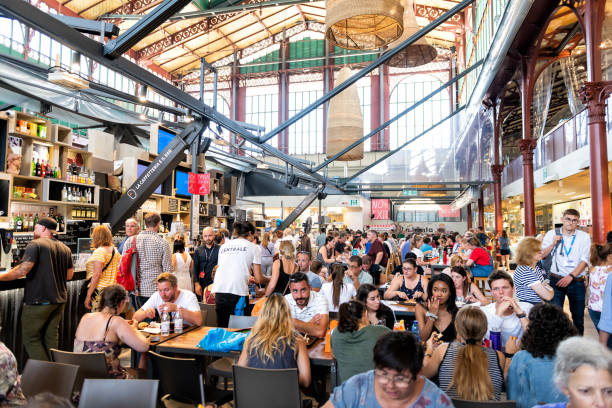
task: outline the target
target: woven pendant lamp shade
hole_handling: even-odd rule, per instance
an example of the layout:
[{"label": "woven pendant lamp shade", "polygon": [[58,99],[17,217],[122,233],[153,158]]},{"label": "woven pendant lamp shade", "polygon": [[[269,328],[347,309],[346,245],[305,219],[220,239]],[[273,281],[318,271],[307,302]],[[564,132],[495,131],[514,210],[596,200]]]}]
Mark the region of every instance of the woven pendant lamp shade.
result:
[{"label": "woven pendant lamp shade", "polygon": [[354,50],[374,50],[385,46],[399,38],[403,30],[403,8],[400,0],[326,0],[326,38],[331,42],[339,47]]},{"label": "woven pendant lamp shade", "polygon": [[[437,52],[435,48],[429,44],[426,38],[422,37],[416,42],[405,48],[388,61],[386,65],[399,68],[409,68],[424,65],[430,62],[436,58]],[[402,36],[387,47],[391,49],[403,42],[419,30],[417,23],[413,5],[413,0],[402,0],[404,8],[404,15],[403,19],[404,29]]]},{"label": "woven pendant lamp shade", "polygon": [[[363,137],[363,119],[357,85],[353,84],[345,90],[331,99],[329,103],[327,127],[326,155],[328,158],[332,156],[356,141]],[[359,160],[364,157],[364,151],[363,142],[335,160],[344,161]],[[338,85],[351,77],[351,71],[347,66],[340,70],[337,80]]]}]

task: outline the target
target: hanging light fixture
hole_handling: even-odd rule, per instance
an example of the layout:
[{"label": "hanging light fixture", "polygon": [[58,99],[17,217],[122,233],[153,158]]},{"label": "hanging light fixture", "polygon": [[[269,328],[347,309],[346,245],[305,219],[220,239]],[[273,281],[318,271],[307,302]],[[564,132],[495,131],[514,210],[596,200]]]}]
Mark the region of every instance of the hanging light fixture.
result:
[{"label": "hanging light fixture", "polygon": [[[436,58],[437,52],[435,48],[431,46],[426,38],[422,37],[417,41],[403,49],[388,61],[386,65],[399,68],[409,68],[424,65],[430,62]],[[419,31],[414,10],[413,0],[402,0],[404,8],[403,20],[404,30],[400,38],[389,45],[387,49],[392,49],[403,42],[418,31]]]},{"label": "hanging light fixture", "polygon": [[402,20],[403,8],[400,0],[326,0],[326,20],[325,35],[330,42],[342,48],[356,50],[375,50],[387,45],[401,36],[403,29],[403,24]]},{"label": "hanging light fixture", "polygon": [[71,71],[74,73],[80,73],[81,67],[81,55],[80,53],[75,51],[72,55],[71,62]]},{"label": "hanging light fixture", "polygon": [[146,102],[147,100],[147,85],[141,84],[139,86],[138,94],[138,98],[140,102]]},{"label": "hanging light fixture", "polygon": [[[326,152],[327,158],[331,157],[356,141],[363,137],[363,119],[357,85],[353,84],[345,90],[330,100],[328,111],[327,131]],[[364,151],[363,142],[348,152],[339,157],[337,160],[342,161],[361,160],[364,156]],[[351,71],[347,66],[340,70],[337,80],[338,85],[345,81],[351,77]]]}]

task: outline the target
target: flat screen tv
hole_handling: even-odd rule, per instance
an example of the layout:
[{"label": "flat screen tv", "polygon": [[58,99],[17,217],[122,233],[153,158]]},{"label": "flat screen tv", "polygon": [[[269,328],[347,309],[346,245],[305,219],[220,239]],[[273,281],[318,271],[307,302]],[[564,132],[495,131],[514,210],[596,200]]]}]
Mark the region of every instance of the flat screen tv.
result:
[{"label": "flat screen tv", "polygon": [[188,191],[188,172],[177,170],[175,172],[175,186],[176,190],[175,194],[178,196],[189,197],[192,195]]},{"label": "flat screen tv", "polygon": [[[139,177],[144,173],[148,166],[140,163],[138,163],[137,168],[137,176]],[[162,194],[162,185],[160,184],[156,189],[154,192],[154,194]]]},{"label": "flat screen tv", "polygon": [[172,131],[166,128],[160,127],[159,126],[158,133],[158,144],[157,153],[160,155],[170,142],[175,136],[175,132]]}]

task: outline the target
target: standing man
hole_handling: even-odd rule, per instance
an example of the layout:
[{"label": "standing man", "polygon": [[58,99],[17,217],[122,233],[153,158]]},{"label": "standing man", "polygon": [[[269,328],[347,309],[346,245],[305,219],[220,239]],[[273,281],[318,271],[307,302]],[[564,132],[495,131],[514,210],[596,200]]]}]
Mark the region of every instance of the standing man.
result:
[{"label": "standing man", "polygon": [[42,217],[34,227],[34,240],[27,245],[22,262],[8,272],[0,273],[0,281],[9,281],[25,277],[24,303],[21,318],[23,343],[30,359],[49,361],[48,349],[58,348],[58,330],[67,298],[67,280],[72,279],[74,270],[71,252],[69,248],[55,238],[57,223],[52,218]]},{"label": "standing man", "polygon": [[325,227],[321,227],[317,236],[316,241],[317,251],[321,246],[325,245],[326,236],[326,231]]},{"label": "standing man", "polygon": [[195,283],[195,291],[199,298],[201,298],[203,294],[203,289],[210,285],[213,281],[212,273],[213,269],[218,263],[219,246],[214,243],[214,239],[215,235],[214,230],[210,227],[205,227],[202,234],[203,236],[204,245],[199,247],[195,251],[192,275]]},{"label": "standing man", "polygon": [[381,266],[384,268],[386,268],[388,260],[388,256],[383,246],[384,244],[379,240],[376,232],[370,229],[367,234],[368,241],[370,242],[370,246],[367,254],[373,259],[373,263]]},{"label": "standing man", "polygon": [[306,274],[308,278],[310,286],[313,290],[318,292],[322,286],[322,282],[319,276],[315,273],[311,271],[311,253],[307,251],[300,251],[297,255],[297,263],[299,272]]},{"label": "standing man", "polygon": [[156,279],[162,272],[173,272],[170,245],[166,240],[158,235],[161,221],[161,216],[157,213],[147,213],[144,218],[146,230],[137,235],[128,238],[124,244],[122,256],[132,244],[135,239],[139,263],[137,278],[138,284],[136,295],[131,296],[134,308],[138,311],[142,306],[157,290]]},{"label": "standing man", "polygon": [[128,238],[130,237],[138,234],[140,230],[140,227],[138,221],[134,218],[130,218],[125,221],[125,225],[126,237],[119,245],[117,249],[121,255],[123,252],[123,247]]},{"label": "standing man", "polygon": [[[554,296],[552,302],[562,308],[567,295],[573,322],[581,336],[584,332],[585,284],[586,269],[589,263],[591,240],[588,234],[577,229],[580,217],[579,211],[573,209],[566,209],[562,216],[563,227],[561,229],[561,235],[557,235],[555,230],[548,231],[543,240],[542,258],[547,256],[554,250],[550,276],[550,284],[554,290]],[[560,242],[557,249],[554,247]]]}]

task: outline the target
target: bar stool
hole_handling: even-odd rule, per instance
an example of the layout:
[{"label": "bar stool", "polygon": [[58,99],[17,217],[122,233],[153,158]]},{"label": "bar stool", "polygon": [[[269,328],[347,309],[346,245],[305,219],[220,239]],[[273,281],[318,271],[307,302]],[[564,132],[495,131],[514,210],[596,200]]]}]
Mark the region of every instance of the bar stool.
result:
[{"label": "bar stool", "polygon": [[488,277],[473,277],[474,282],[478,288],[488,300],[492,301],[492,295],[490,289],[489,287],[488,289]]}]

